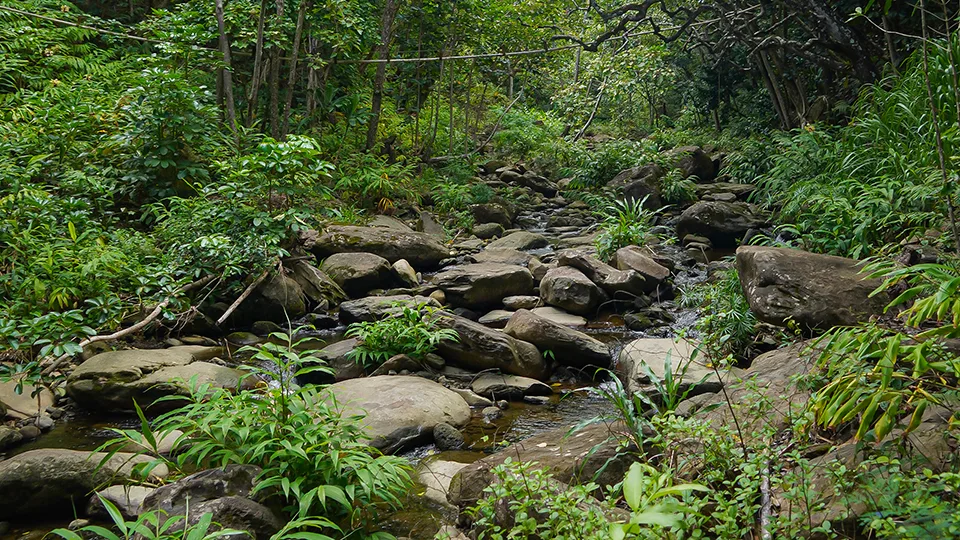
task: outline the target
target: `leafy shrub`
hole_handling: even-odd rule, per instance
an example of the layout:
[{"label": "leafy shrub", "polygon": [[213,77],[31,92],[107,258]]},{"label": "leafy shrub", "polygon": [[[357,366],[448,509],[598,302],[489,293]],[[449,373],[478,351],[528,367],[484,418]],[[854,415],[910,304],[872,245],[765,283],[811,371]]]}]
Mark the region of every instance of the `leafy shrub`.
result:
[{"label": "leafy shrub", "polygon": [[748,350],[755,338],[757,321],[743,293],[736,268],[730,268],[722,271],[716,279],[682,290],[682,305],[700,310],[700,317],[694,326],[699,336],[703,349],[711,359],[718,361],[731,356],[740,359],[748,357]]},{"label": "leafy shrub", "polygon": [[[263,468],[252,494],[283,505],[294,524],[344,535],[349,531],[377,527],[376,517],[379,511],[397,507],[410,482],[409,467],[402,458],[382,455],[364,443],[365,436],[359,418],[344,418],[328,394],[315,387],[296,388],[294,378],[309,371],[330,370],[322,365],[306,366],[297,349],[304,346],[304,341],[294,341],[288,334],[276,333],[270,336],[273,341],[255,349],[254,359],[263,362],[263,367],[246,366],[254,373],[277,383],[235,393],[206,385],[194,385],[186,405],[158,417],[153,429],[138,409],[142,424],[140,430],[115,430],[119,437],[103,446],[111,455],[131,442],[156,454],[157,441],[179,429],[183,434],[175,442],[179,451],[174,462],[157,458],[139,470],[144,474],[163,461],[173,470],[183,472],[202,467],[219,467],[231,464],[252,464]],[[175,402],[185,398],[171,397],[162,401]]]},{"label": "leafy shrub", "polygon": [[657,145],[649,141],[614,140],[602,144],[591,150],[585,150],[578,155],[576,161],[570,165],[573,169],[574,181],[572,185],[578,188],[586,188],[603,186],[623,170],[651,163],[658,162],[661,158]]},{"label": "leafy shrub", "polygon": [[646,197],[642,200],[615,201],[598,214],[602,217],[600,231],[595,240],[595,244],[599,257],[604,260],[608,260],[621,248],[632,245],[643,245],[654,224],[655,217],[662,210],[652,211],[644,208]]},{"label": "leafy shrub", "polygon": [[504,463],[491,470],[498,480],[484,490],[484,496],[467,512],[475,521],[479,539],[500,540],[510,538],[598,539],[608,539],[609,524],[605,515],[613,506],[614,500],[597,501],[591,493],[600,487],[591,483],[575,486],[567,486],[554,480],[551,474],[537,468],[535,463],[516,462],[509,458]]},{"label": "leafy shrub", "polygon": [[360,342],[350,353],[358,362],[367,367],[379,365],[391,357],[400,354],[406,354],[414,358],[421,358],[428,353],[432,352],[441,341],[457,341],[459,337],[454,329],[438,328],[438,321],[435,315],[435,308],[425,305],[411,306],[407,304],[399,304],[393,308],[397,311],[377,321],[352,323],[347,329],[345,336],[357,338]]},{"label": "leafy shrub", "polygon": [[661,196],[664,202],[675,204],[685,203],[696,200],[697,198],[695,177],[684,178],[682,171],[675,169],[670,171],[661,179],[659,188]]},{"label": "leafy shrub", "polygon": [[365,205],[374,207],[383,212],[393,210],[396,201],[419,201],[419,195],[413,183],[414,165],[401,162],[389,163],[385,157],[366,153],[355,153],[341,164],[339,178],[336,184],[336,188],[346,200],[352,198]]},{"label": "leafy shrub", "polygon": [[101,503],[107,511],[113,523],[116,533],[101,526],[89,525],[74,531],[66,529],[56,529],[50,533],[66,540],[82,540],[93,536],[107,540],[211,540],[219,538],[251,537],[248,532],[229,529],[222,529],[212,522],[213,513],[203,514],[195,524],[190,524],[190,514],[169,516],[161,510],[150,511],[142,514],[134,521],[126,521],[112,502],[98,495]]}]

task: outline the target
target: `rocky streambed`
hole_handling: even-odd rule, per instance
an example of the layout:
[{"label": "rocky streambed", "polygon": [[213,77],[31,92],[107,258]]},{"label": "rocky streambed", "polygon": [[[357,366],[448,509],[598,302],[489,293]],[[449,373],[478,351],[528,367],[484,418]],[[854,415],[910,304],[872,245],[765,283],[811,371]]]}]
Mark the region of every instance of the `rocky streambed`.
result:
[{"label": "rocky streambed", "polygon": [[[348,413],[366,413],[365,429],[375,447],[407,457],[418,470],[420,485],[411,493],[403,511],[383,519],[384,528],[401,537],[431,538],[493,481],[489,470],[508,455],[550,467],[560,482],[575,482],[602,469],[601,485],[618,483],[628,463],[618,458],[615,421],[608,421],[568,436],[571,427],[595,416],[612,416],[612,405],[588,389],[611,384],[605,370],[615,370],[629,392],[651,391],[644,365],[662,373],[668,357],[674,366],[694,355],[696,334],[674,341],[695,322],[696,313],[676,305],[677,288],[706,280],[713,269],[730,264],[713,262],[768,225],[759,210],[744,201],[751,186],[715,181],[718,163],[699,147],[681,155],[675,166],[701,179],[700,200],[663,217],[658,230],[673,241],[623,247],[608,261],[599,260],[592,246],[599,227],[590,206],[560,197],[558,184],[522,167],[487,163],[477,180],[514,195],[471,206],[476,223],[471,233],[449,241],[433,215],[425,211],[399,218],[381,216],[367,226],[336,226],[303,234],[296,257],[262,283],[231,319],[227,330],[212,324],[228,306],[209,305],[176,336],[152,349],[91,350],[70,370],[60,395],[43,390],[38,399],[12,395],[8,386],[0,387],[0,404],[10,419],[0,430],[0,531],[12,538],[31,538],[77,517],[96,520],[104,516],[90,497],[95,490],[124,483],[128,471],[119,463],[109,478],[100,478],[85,456],[113,435],[108,429],[136,427],[131,405],[186,392],[185,379],[231,389],[242,386],[237,349],[259,342],[289,316],[314,327],[304,354],[333,368],[332,375],[299,380],[300,384],[325,383]],[[876,285],[859,281],[854,261],[773,248],[741,248],[737,261],[751,307],[764,322],[800,321],[812,328],[849,323],[882,309],[883,301],[867,296]],[[347,324],[388,316],[399,304],[434,306],[437,325],[457,331],[458,341],[442,342],[435,352],[417,360],[400,354],[375,370],[364,370],[350,354],[358,340],[342,336]],[[202,500],[218,518],[267,538],[278,517],[249,499],[248,472],[234,469],[211,473],[232,490]],[[797,352],[779,356],[719,377],[696,363],[685,376],[700,383],[684,408],[692,410],[719,398],[720,386],[749,375],[767,378],[772,389],[806,366]],[[131,516],[153,507],[178,508],[164,492],[112,489],[110,494]],[[624,194],[655,194],[660,170],[632,169],[620,174],[610,185]],[[182,479],[173,485],[185,493],[201,493],[206,477]]]}]

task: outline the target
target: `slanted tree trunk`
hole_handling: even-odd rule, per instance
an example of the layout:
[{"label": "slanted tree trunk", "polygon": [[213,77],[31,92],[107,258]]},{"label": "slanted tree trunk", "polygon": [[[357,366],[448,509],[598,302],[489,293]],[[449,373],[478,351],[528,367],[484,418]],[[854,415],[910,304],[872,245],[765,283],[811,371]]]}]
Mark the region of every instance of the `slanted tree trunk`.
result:
[{"label": "slanted tree trunk", "polygon": [[219,45],[223,58],[224,67],[221,69],[222,77],[223,90],[225,101],[225,119],[230,130],[236,134],[236,113],[233,89],[231,53],[228,39],[225,28],[224,9],[224,0],[216,0],[215,8],[219,37]]},{"label": "slanted tree trunk", "polygon": [[262,61],[264,45],[265,12],[266,10],[267,0],[261,0],[261,4],[258,19],[257,35],[255,47],[254,62],[252,72],[250,92],[248,97],[248,101],[246,127],[250,127],[256,116],[258,108],[258,99],[259,89],[262,78]]},{"label": "slanted tree trunk", "polygon": [[[375,146],[379,124],[387,66],[387,62],[378,62],[376,72],[371,107],[371,116],[367,134],[366,147],[368,151]],[[381,40],[377,50],[377,58],[384,60],[388,59],[393,32],[394,21],[399,7],[399,0],[386,0],[382,14],[380,34]]]},{"label": "slanted tree trunk", "polygon": [[301,0],[299,7],[294,39],[291,55],[290,66],[288,77],[286,99],[281,136],[285,137],[289,131],[289,121],[293,102],[293,98],[296,81],[298,59],[304,22],[309,0]]}]

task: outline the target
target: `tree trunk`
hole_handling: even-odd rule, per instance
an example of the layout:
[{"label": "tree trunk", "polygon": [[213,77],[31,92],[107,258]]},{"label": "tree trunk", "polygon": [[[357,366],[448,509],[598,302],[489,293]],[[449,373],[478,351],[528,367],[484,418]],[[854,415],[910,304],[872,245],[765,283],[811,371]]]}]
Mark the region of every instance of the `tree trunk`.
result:
[{"label": "tree trunk", "polygon": [[[366,149],[370,150],[375,146],[379,124],[387,66],[387,62],[378,62],[376,72],[371,107],[371,116],[367,134]],[[387,60],[392,38],[394,21],[399,7],[399,0],[386,0],[381,19],[381,42],[378,47],[377,54],[379,59]]]},{"label": "tree trunk", "polygon": [[265,15],[267,0],[261,0],[261,4],[258,19],[257,33],[254,58],[254,63],[252,71],[251,85],[248,102],[246,125],[249,128],[256,116],[258,105],[258,100],[259,88],[262,78],[262,61],[264,45],[264,37]]},{"label": "tree trunk", "polygon": [[285,137],[289,131],[289,121],[292,107],[296,81],[297,68],[299,52],[306,12],[308,6],[309,0],[301,0],[299,7],[294,39],[291,55],[290,66],[288,77],[286,99],[283,118],[283,122],[281,135]]},{"label": "tree trunk", "polygon": [[[268,81],[270,98],[269,112],[271,136],[276,139],[280,137],[279,91],[280,79],[280,67],[281,45],[278,43],[271,48],[271,62]],[[282,25],[282,21],[284,16],[284,0],[276,0],[276,17],[278,25]]]},{"label": "tree trunk", "polygon": [[228,39],[225,28],[224,11],[224,0],[216,0],[215,8],[219,37],[219,45],[223,58],[224,68],[221,69],[224,96],[225,100],[225,118],[230,130],[236,134],[236,113],[233,89],[231,53]]}]

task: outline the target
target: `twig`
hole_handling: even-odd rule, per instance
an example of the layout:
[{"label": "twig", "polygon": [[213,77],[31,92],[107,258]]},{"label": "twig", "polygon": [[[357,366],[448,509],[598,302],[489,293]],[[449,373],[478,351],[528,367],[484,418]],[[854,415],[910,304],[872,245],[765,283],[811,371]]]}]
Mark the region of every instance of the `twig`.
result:
[{"label": "twig", "polygon": [[272,268],[268,268],[252,283],[246,288],[240,296],[236,299],[216,322],[218,326],[224,323],[226,320],[255,289],[267,278]]},{"label": "twig", "polygon": [[[168,296],[161,302],[143,319],[139,322],[129,327],[110,334],[93,336],[80,342],[79,345],[82,348],[96,342],[115,340],[137,332],[145,327],[158,317],[162,313],[163,309],[167,307],[177,294],[181,294],[195,288],[201,287],[218,277],[215,275],[209,275],[199,280],[184,286],[178,289],[172,294]],[[56,359],[52,364],[42,371],[42,375],[48,375],[58,368],[62,363],[73,355],[66,353]]]}]

